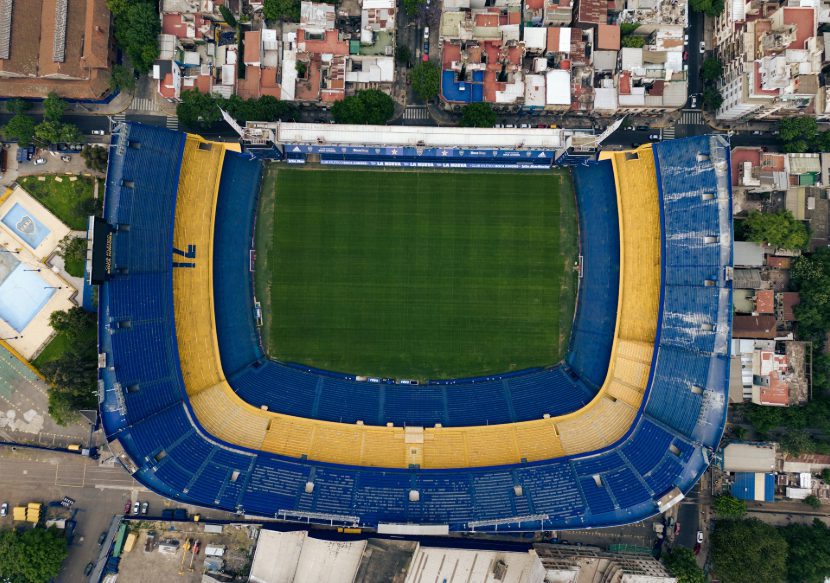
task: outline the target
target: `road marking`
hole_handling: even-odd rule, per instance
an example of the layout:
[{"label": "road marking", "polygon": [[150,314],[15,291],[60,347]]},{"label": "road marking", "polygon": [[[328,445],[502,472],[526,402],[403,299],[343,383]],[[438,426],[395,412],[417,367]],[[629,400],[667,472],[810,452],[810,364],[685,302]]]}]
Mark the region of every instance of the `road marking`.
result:
[{"label": "road marking", "polygon": [[662,139],[666,140],[670,140],[675,138],[675,126],[668,126],[670,127],[663,128],[662,131]]},{"label": "road marking", "polygon": [[408,120],[429,119],[429,114],[425,106],[407,106],[405,110],[403,115],[403,119]]},{"label": "road marking", "polygon": [[143,98],[135,97],[132,102],[130,109],[134,110],[143,111],[158,111],[154,100],[149,98]]},{"label": "road marking", "polygon": [[177,130],[179,129],[178,120],[176,116],[167,116],[166,119],[166,127],[169,129],[173,130]]},{"label": "road marking", "polygon": [[703,119],[702,113],[697,110],[683,110],[680,123],[683,125],[705,125]]}]

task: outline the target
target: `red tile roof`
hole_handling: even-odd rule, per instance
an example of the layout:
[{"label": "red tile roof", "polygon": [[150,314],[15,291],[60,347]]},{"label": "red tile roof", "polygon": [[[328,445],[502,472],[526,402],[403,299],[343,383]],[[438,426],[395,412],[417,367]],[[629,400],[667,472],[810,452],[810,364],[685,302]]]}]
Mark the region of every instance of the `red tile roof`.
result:
[{"label": "red tile roof", "polygon": [[767,255],[767,265],[772,268],[779,269],[791,269],[792,261],[790,257],[783,257],[771,255]]},{"label": "red tile roof", "polygon": [[811,7],[783,7],[783,20],[784,24],[790,24],[796,26],[796,39],[787,47],[791,49],[804,49],[806,41],[810,37],[815,36],[814,19],[814,9]]},{"label": "red tile roof", "polygon": [[579,0],[579,3],[576,22],[583,24],[606,24],[608,19],[608,4],[607,0]]},{"label": "red tile roof", "polygon": [[755,308],[758,313],[763,314],[770,314],[774,313],[774,294],[773,290],[756,290],[756,304]]},{"label": "red tile roof", "polygon": [[597,28],[597,43],[596,48],[600,50],[619,50],[621,41],[621,33],[619,25],[599,24]]},{"label": "red tile roof", "polygon": [[755,167],[760,166],[761,154],[761,149],[757,147],[737,147],[732,150],[731,156],[732,176],[732,185],[737,187],[742,171],[741,165],[746,162],[750,162]]},{"label": "red tile roof", "polygon": [[733,338],[742,338],[773,339],[776,335],[776,321],[775,317],[770,315],[758,316],[751,316],[735,315],[733,318]]},{"label": "red tile roof", "polygon": [[796,317],[794,311],[795,306],[800,305],[800,294],[797,292],[782,292],[780,295],[782,314],[783,319],[786,321],[795,321]]},{"label": "red tile roof", "polygon": [[244,35],[244,52],[243,63],[259,63],[261,60],[261,31],[246,31]]},{"label": "red tile roof", "polygon": [[771,372],[769,376],[769,386],[761,386],[760,391],[760,400],[762,404],[785,406],[789,404],[789,390],[788,383],[780,379],[778,372]]}]

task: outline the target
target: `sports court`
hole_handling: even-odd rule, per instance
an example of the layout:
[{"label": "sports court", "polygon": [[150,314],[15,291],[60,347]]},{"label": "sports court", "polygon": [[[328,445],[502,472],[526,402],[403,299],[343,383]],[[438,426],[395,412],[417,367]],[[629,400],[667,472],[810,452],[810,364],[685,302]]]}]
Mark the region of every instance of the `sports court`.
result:
[{"label": "sports court", "polygon": [[258,289],[270,292],[270,334],[264,332],[271,356],[281,361],[301,363],[328,370],[382,377],[413,378],[451,378],[488,374],[557,363],[567,348],[576,292],[577,218],[570,181],[565,172],[523,173],[414,172],[279,169],[271,215],[261,213],[257,221],[258,254],[267,254],[268,269],[257,271]]}]

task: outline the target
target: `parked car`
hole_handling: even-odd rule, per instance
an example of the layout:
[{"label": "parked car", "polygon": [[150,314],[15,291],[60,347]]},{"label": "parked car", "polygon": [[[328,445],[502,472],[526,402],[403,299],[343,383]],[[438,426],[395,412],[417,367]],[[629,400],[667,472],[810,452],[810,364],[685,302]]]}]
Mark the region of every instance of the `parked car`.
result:
[{"label": "parked car", "polygon": [[679,535],[679,534],[681,530],[681,525],[678,521],[674,526],[674,534],[675,536]]},{"label": "parked car", "polygon": [[5,502],[0,505],[0,517],[6,517],[8,514],[8,504],[9,503]]},{"label": "parked car", "polygon": [[84,576],[89,576],[94,568],[94,562],[90,562],[85,566],[84,571]]},{"label": "parked car", "polygon": [[684,61],[687,61],[689,55],[688,50],[684,50],[683,53],[682,57]]},{"label": "parked car", "polygon": [[41,157],[42,158],[38,158],[34,161],[34,165],[42,165],[46,164],[47,160],[46,159]]},{"label": "parked car", "polygon": [[102,546],[105,541],[107,537],[107,531],[103,531],[100,535],[98,539],[98,546]]},{"label": "parked car", "polygon": [[695,543],[693,551],[696,556],[700,554],[702,548],[702,544],[700,543]]},{"label": "parked car", "polygon": [[64,162],[69,163],[71,160],[71,156],[69,155],[61,155],[61,160]]},{"label": "parked car", "polygon": [[132,514],[137,515],[139,514],[140,510],[140,503],[137,501],[133,504],[132,509]]},{"label": "parked car", "polygon": [[699,530],[698,532],[697,530],[696,541],[697,543],[702,544],[704,537],[703,531]]},{"label": "parked car", "polygon": [[530,124],[522,123],[524,124],[519,124],[519,128],[526,129],[530,128],[531,127]]},{"label": "parked car", "polygon": [[124,509],[124,513],[125,515],[129,515],[131,511],[131,503],[129,500],[125,502]]},{"label": "parked car", "polygon": [[687,45],[689,39],[688,34],[684,34],[684,45]]},{"label": "parked car", "polygon": [[142,515],[146,515],[148,512],[149,506],[149,502],[145,501],[141,503],[141,508],[140,510]]},{"label": "parked car", "polygon": [[701,54],[705,53],[706,48],[705,47],[705,43],[704,41],[700,41],[699,46],[699,51]]},{"label": "parked car", "polygon": [[428,40],[429,38],[430,28],[427,26],[424,27],[423,36],[424,40]]},{"label": "parked car", "polygon": [[650,141],[651,140],[657,141],[660,140],[660,134],[650,134],[649,137]]},{"label": "parked car", "polygon": [[691,98],[690,108],[695,109],[697,106],[697,95],[692,95]]},{"label": "parked car", "polygon": [[105,132],[106,131],[98,129],[100,130],[91,130],[90,134],[91,133],[93,135],[101,136],[105,135]]}]

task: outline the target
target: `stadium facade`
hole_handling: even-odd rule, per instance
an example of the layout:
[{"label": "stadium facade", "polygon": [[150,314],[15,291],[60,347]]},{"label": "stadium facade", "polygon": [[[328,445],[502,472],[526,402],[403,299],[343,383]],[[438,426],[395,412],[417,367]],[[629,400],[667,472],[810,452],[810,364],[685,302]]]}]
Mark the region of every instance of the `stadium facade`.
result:
[{"label": "stadium facade", "polygon": [[[262,517],[375,528],[383,532],[442,534],[451,531],[534,530],[612,526],[641,520],[671,506],[690,490],[707,467],[725,425],[731,319],[732,224],[728,145],[721,136],[702,136],[608,154],[572,168],[580,214],[583,275],[569,353],[560,365],[513,374],[412,385],[392,381],[376,382],[267,360],[260,347],[255,321],[250,257],[261,168],[258,158],[189,134],[125,123],[113,136],[102,221],[97,221],[93,278],[99,285],[99,396],[102,421],[112,448],[139,482],[170,499]],[[339,152],[338,156],[366,161],[371,152]]]}]

